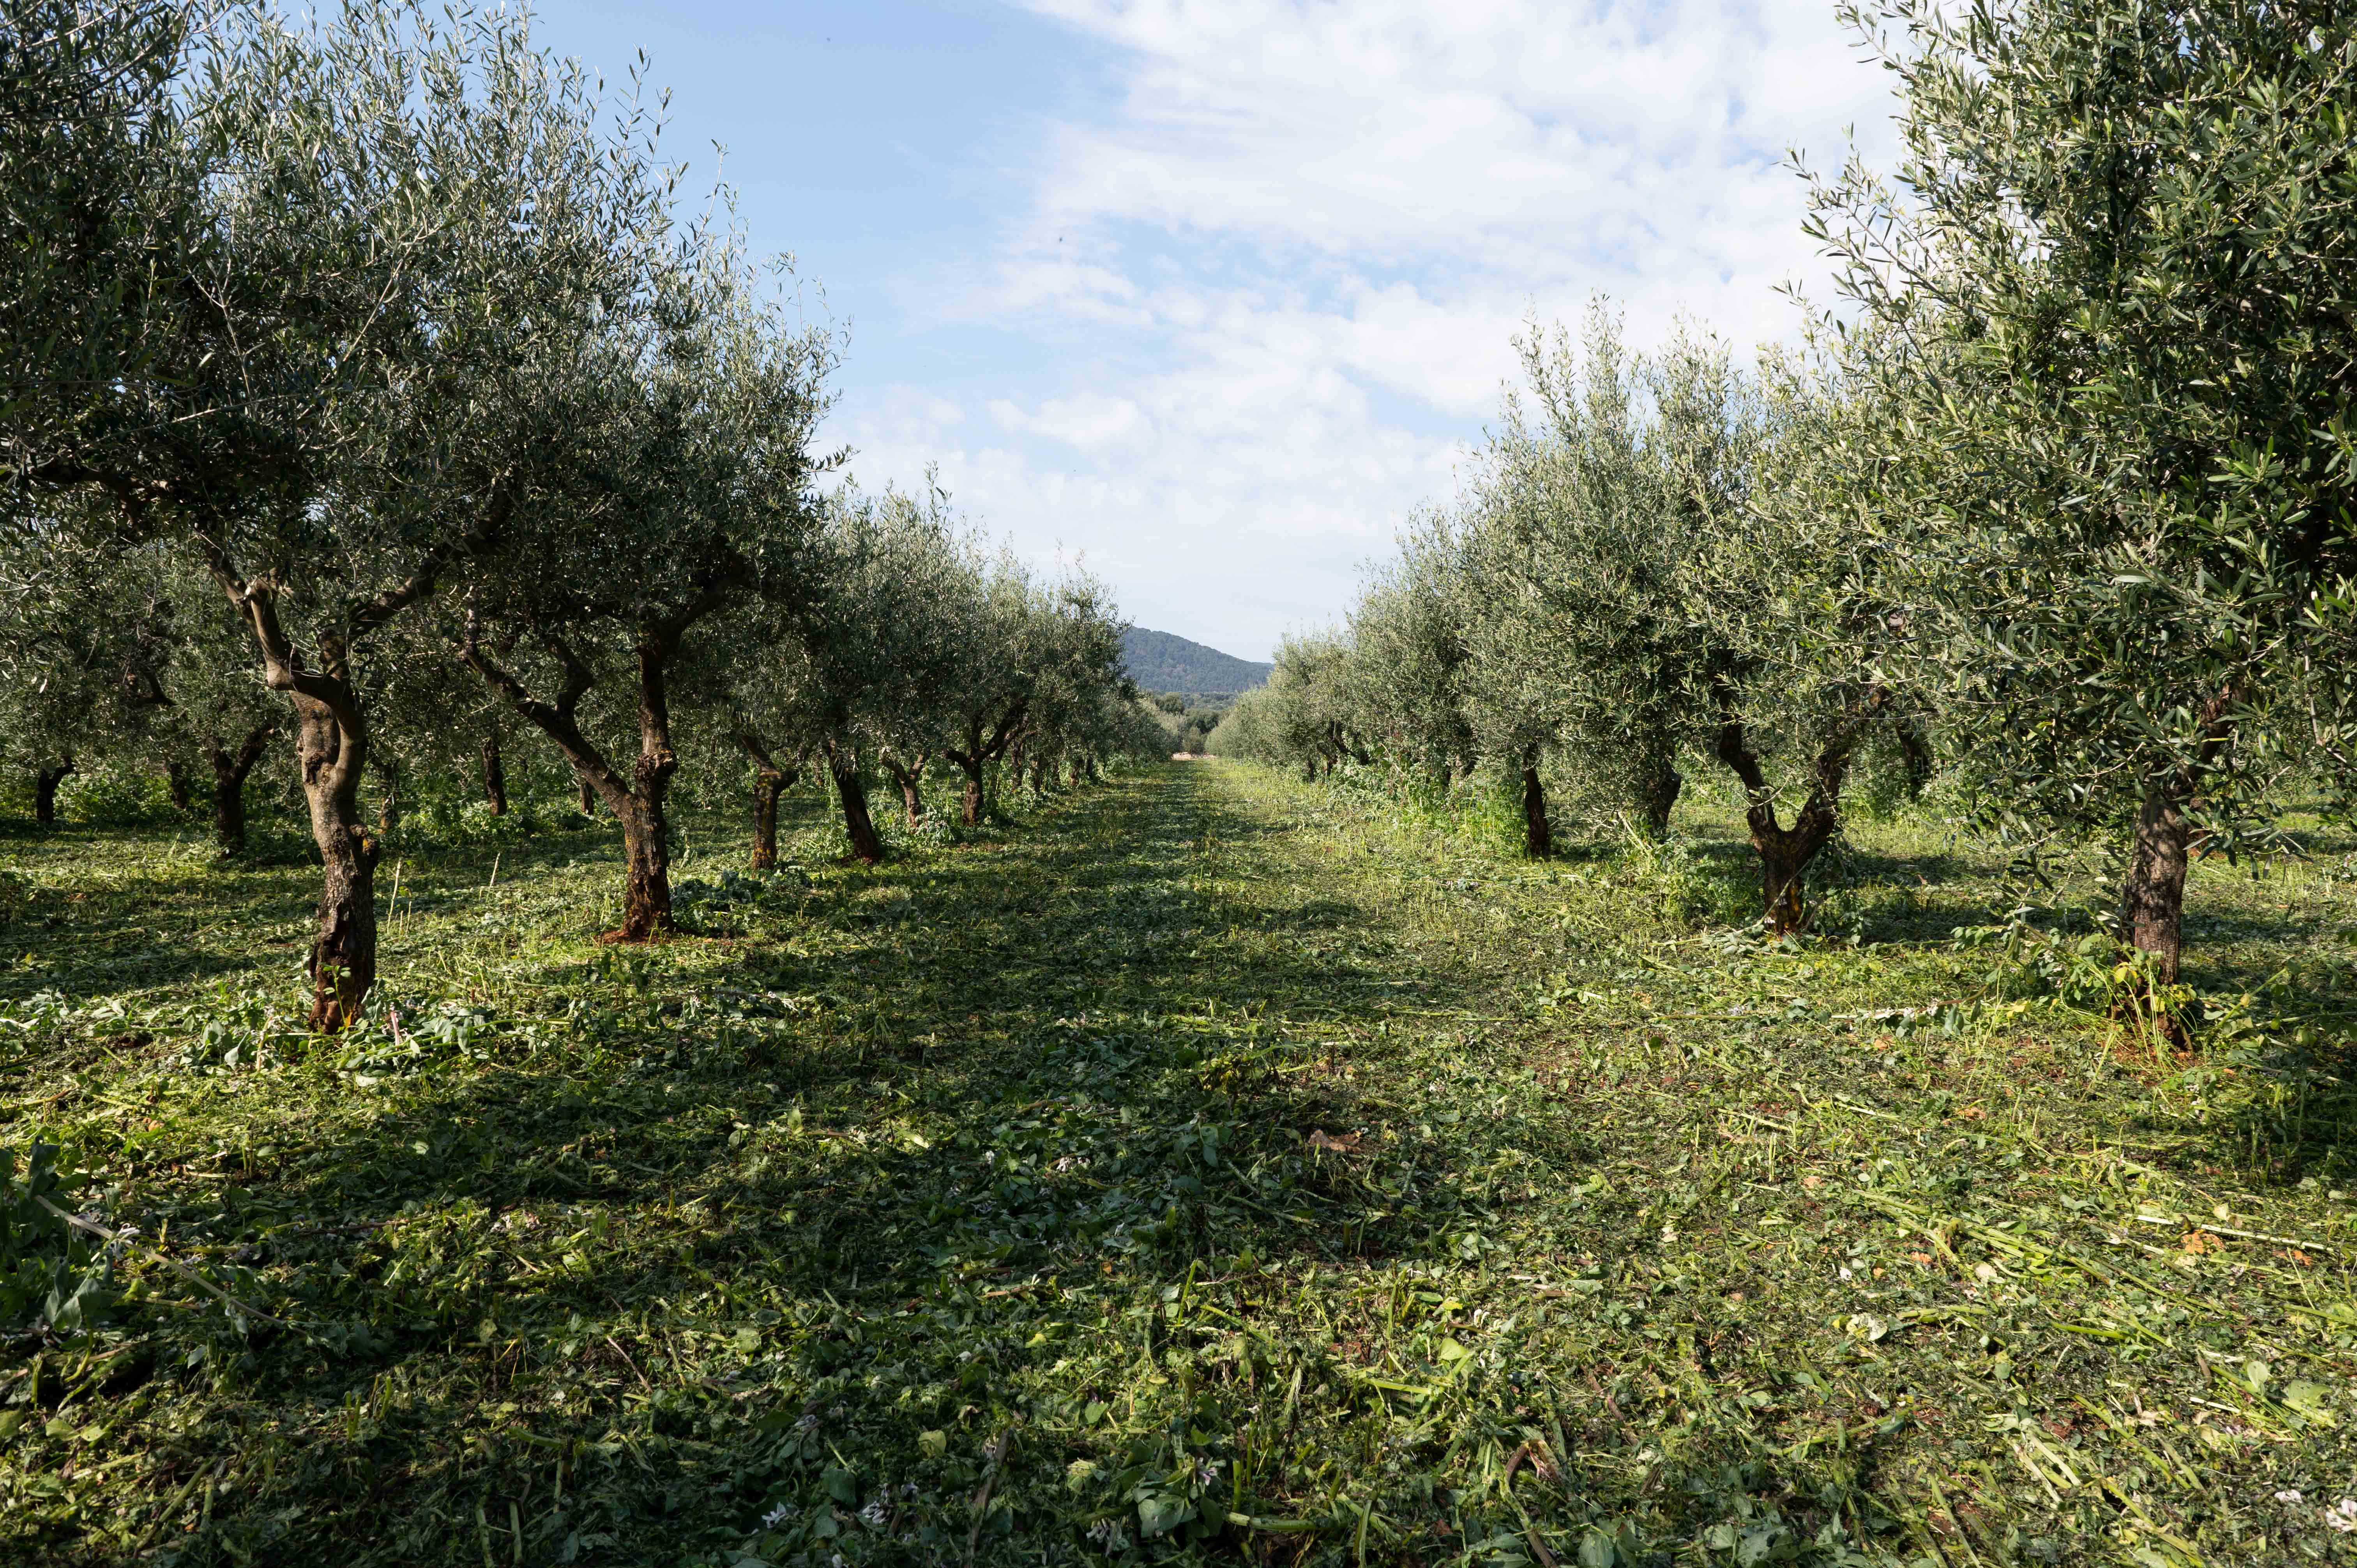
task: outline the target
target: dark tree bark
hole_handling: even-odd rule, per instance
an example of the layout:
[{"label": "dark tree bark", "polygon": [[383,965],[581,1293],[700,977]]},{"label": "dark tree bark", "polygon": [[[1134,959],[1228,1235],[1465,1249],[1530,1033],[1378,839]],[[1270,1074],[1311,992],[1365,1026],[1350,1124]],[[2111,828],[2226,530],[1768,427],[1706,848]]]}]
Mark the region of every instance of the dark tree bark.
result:
[{"label": "dark tree bark", "polygon": [[999,716],[996,724],[987,725],[984,714],[968,714],[963,746],[947,748],[944,754],[959,766],[965,780],[962,801],[962,816],[965,826],[978,826],[987,804],[985,784],[988,765],[1006,757],[1028,714],[1028,705],[1017,703]]},{"label": "dark tree bark", "polygon": [[1830,731],[1816,757],[1811,791],[1790,828],[1781,825],[1759,757],[1749,747],[1748,730],[1724,698],[1715,749],[1720,760],[1737,776],[1746,792],[1746,826],[1761,865],[1763,911],[1771,932],[1781,935],[1801,929],[1806,923],[1805,874],[1817,854],[1839,830],[1838,803],[1857,739],[1865,724],[1881,713],[1886,700],[1878,690],[1861,702]]},{"label": "dark tree bark", "polygon": [[2186,811],[2190,796],[2180,776],[2148,778],[2132,832],[2130,858],[2123,886],[2124,921],[2132,947],[2150,959],[2156,980],[2172,985],[2179,978],[2182,947],[2182,915],[2192,831]]},{"label": "dark tree bark", "polygon": [[827,743],[828,768],[839,799],[852,854],[864,863],[876,865],[885,858],[884,848],[869,811],[866,785],[855,751]]},{"label": "dark tree bark", "polygon": [[247,834],[247,818],[244,789],[247,779],[263,754],[267,741],[277,730],[275,723],[256,725],[232,752],[216,737],[207,736],[203,751],[213,776],[213,822],[217,851],[224,860],[244,852]]},{"label": "dark tree bark", "polygon": [[910,764],[905,764],[888,749],[880,753],[880,758],[893,778],[902,795],[907,823],[912,829],[920,825],[923,818],[924,809],[921,794],[923,778],[931,760],[931,754],[919,754]]},{"label": "dark tree bark", "polygon": [[324,1032],[335,1032],[358,1021],[375,978],[377,917],[373,897],[373,875],[380,846],[361,824],[356,799],[369,736],[356,703],[344,706],[295,693],[298,757],[315,841],[322,855],[323,884],[308,970],[315,987],[310,1026]]},{"label": "dark tree bark", "polygon": [[70,757],[65,758],[56,768],[45,767],[38,768],[36,774],[36,822],[41,828],[51,828],[57,824],[57,793],[64,779],[77,772],[75,761]]},{"label": "dark tree bark", "polygon": [[1666,746],[1650,746],[1639,762],[1635,788],[1641,826],[1648,837],[1659,842],[1667,837],[1672,812],[1683,789],[1683,780],[1674,765],[1674,753]]},{"label": "dark tree bark", "polygon": [[[2204,703],[2205,724],[2191,765],[2158,768],[2147,774],[2131,840],[2129,862],[2123,887],[2124,922],[2132,948],[2150,959],[2155,978],[2161,984],[2175,984],[2181,963],[2183,904],[2190,850],[2200,835],[2191,822],[2201,778],[2218,766],[2233,742],[2233,729],[2229,715],[2235,695],[2228,692],[2213,696]],[[2183,1026],[2173,1018],[2160,1021],[2165,1033],[2179,1047],[2190,1044]]]},{"label": "dark tree bark", "polygon": [[667,792],[678,761],[671,741],[667,676],[685,629],[720,604],[723,595],[715,588],[670,618],[640,624],[635,637],[639,752],[626,775],[588,739],[577,725],[577,704],[593,684],[588,667],[561,636],[544,635],[542,641],[564,673],[555,701],[539,699],[482,649],[471,614],[457,655],[520,714],[548,736],[573,766],[579,784],[603,802],[623,829],[627,884],[622,924],[603,936],[607,941],[636,943],[655,940],[674,930],[669,879]]},{"label": "dark tree bark", "polygon": [[178,757],[167,760],[165,770],[168,797],[176,811],[185,813],[192,810],[194,805],[194,773],[186,761]]},{"label": "dark tree bark", "polygon": [[587,779],[576,777],[576,797],[578,808],[582,814],[594,817],[598,804],[597,792]]},{"label": "dark tree bark", "polygon": [[484,738],[480,746],[482,787],[490,812],[494,818],[505,815],[509,805],[500,735],[494,727]]},{"label": "dark tree bark", "polygon": [[1550,858],[1553,853],[1552,833],[1544,786],[1537,769],[1535,752],[1525,754],[1521,768],[1521,777],[1525,833],[1525,854],[1532,858]]},{"label": "dark tree bark", "polygon": [[780,797],[792,784],[800,769],[791,761],[782,767],[774,760],[768,743],[750,727],[739,727],[735,738],[755,764],[755,828],[751,861],[753,870],[773,870],[777,864],[777,828]]}]

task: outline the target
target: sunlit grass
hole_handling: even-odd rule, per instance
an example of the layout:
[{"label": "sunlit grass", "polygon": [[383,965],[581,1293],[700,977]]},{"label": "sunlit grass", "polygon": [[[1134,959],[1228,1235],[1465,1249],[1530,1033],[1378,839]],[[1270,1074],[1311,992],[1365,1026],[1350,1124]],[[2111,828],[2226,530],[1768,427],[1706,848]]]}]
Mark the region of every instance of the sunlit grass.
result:
[{"label": "sunlit grass", "polygon": [[[339,1043],[295,1030],[308,876],[300,865],[225,872],[156,840],[77,834],[5,846],[34,891],[1,933],[12,1026],[0,1030],[0,1141],[60,1140],[96,1176],[74,1205],[139,1235],[117,1266],[124,1303],[79,1341],[10,1340],[0,1362],[0,1558],[59,1562],[846,1563],[1235,1557],[1332,1563],[2257,1563],[2345,1552],[2327,1512],[2353,1485],[2349,1097],[2341,1074],[2357,894],[2344,844],[2303,867],[2204,868],[2195,885],[2196,963],[2220,1036],[2203,1061],[2159,1061],[2115,1023],[1947,934],[2007,914],[2002,862],[1922,822],[1858,828],[1829,890],[1825,937],[1771,947],[1738,930],[1747,875],[1727,815],[1700,801],[1666,853],[1605,847],[1535,866],[1372,791],[1199,763],[1071,798],[1001,838],[911,852],[875,871],[837,864],[813,800],[781,875],[745,878],[727,823],[693,824],[680,873],[691,934],[643,951],[597,947],[619,881],[603,834],[404,854],[378,1015]],[[237,1321],[160,1256],[294,1326]]]}]

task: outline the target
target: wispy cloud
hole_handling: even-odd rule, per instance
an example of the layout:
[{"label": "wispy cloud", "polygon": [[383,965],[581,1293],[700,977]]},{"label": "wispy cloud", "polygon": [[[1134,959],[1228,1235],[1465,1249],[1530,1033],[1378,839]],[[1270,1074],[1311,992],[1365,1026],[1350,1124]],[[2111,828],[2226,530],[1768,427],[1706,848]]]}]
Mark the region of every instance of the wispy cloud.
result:
[{"label": "wispy cloud", "polygon": [[926,273],[942,319],[1013,328],[1044,345],[1033,372],[971,408],[907,391],[852,413],[864,470],[903,471],[931,456],[959,499],[1036,551],[1059,543],[1117,583],[1137,618],[1258,656],[1285,627],[1328,619],[1346,606],[1357,563],[1383,550],[1409,507],[1441,495],[1513,368],[1510,338],[1527,316],[1569,317],[1597,290],[1620,301],[1641,342],[1683,311],[1741,340],[1787,336],[1797,323],[1775,285],[1813,273],[1787,148],[1835,159],[1853,124],[1872,152],[1887,139],[1888,76],[1858,61],[1827,5],[1683,0],[1654,6],[1132,0],[1029,0],[1098,49],[1117,76],[1104,110],[1040,118],[1021,176],[1028,195],[986,257]]}]

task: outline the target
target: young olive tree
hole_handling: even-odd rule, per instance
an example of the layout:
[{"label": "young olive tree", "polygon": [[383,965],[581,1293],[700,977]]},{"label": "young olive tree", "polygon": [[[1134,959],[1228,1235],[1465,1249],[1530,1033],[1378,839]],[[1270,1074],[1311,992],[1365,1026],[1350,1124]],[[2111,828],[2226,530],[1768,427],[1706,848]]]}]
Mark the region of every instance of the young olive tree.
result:
[{"label": "young olive tree", "polygon": [[1456,582],[1462,599],[1467,653],[1465,666],[1466,717],[1480,755],[1507,770],[1519,789],[1524,825],[1524,854],[1545,859],[1554,854],[1553,826],[1540,764],[1562,736],[1555,702],[1556,684],[1536,636],[1545,626],[1529,601],[1521,525],[1514,520],[1512,493],[1494,475],[1465,499],[1455,532],[1463,555]]},{"label": "young olive tree", "polygon": [[1900,719],[1902,709],[1869,662],[1878,623],[1859,607],[1864,568],[1854,513],[1825,483],[1838,407],[1796,366],[1770,358],[1754,377],[1737,372],[1724,346],[1684,329],[1650,360],[1628,354],[1608,310],[1592,309],[1580,352],[1561,333],[1523,342],[1532,405],[1512,399],[1469,499],[1465,533],[1471,710],[1486,752],[1522,770],[1530,852],[1545,854],[1547,825],[1537,758],[1550,747],[1635,806],[1641,829],[1659,836],[1683,788],[1680,756],[1699,751],[1734,775],[1761,873],[1764,918],[1780,933],[1804,923],[1806,871],[1840,826],[1842,793],[1860,749]]},{"label": "young olive tree", "polygon": [[1904,93],[1905,155],[1895,190],[1856,164],[1815,187],[1813,224],[1860,315],[1848,338],[1847,369],[1879,406],[1855,498],[1873,530],[1909,676],[1933,694],[1956,738],[1961,775],[1993,817],[2026,824],[2080,824],[2124,835],[2121,934],[2164,983],[2178,977],[2189,855],[2201,834],[2225,848],[2268,815],[2275,783],[2305,750],[2343,759],[2352,666],[2344,636],[2357,571],[2357,449],[2350,413],[2357,390],[2357,39],[2341,7],[2302,4],[2229,8],[2109,0],[2042,0],[1958,10],[1898,0],[1846,11],[1867,38],[1903,38],[1886,56]]},{"label": "young olive tree", "polygon": [[1125,673],[1121,643],[1123,623],[1103,585],[1083,572],[1072,570],[1057,585],[1046,602],[1044,618],[1028,656],[1030,692],[1025,725],[1017,739],[1016,772],[1029,767],[1034,792],[1041,794],[1060,766],[1069,766],[1075,787],[1093,769],[1110,718],[1108,703],[1129,701],[1135,690]]}]

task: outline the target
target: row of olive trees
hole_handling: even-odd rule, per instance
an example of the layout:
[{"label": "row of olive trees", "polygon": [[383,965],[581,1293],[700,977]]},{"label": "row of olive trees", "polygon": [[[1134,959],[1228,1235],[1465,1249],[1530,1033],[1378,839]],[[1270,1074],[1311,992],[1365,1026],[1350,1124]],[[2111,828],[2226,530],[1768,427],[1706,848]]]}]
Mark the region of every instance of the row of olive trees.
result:
[{"label": "row of olive trees", "polygon": [[1629,354],[1600,307],[1576,353],[1559,332],[1523,342],[1525,378],[1457,503],[1415,522],[1338,639],[1289,645],[1269,689],[1213,743],[1318,764],[1379,753],[1440,776],[1486,761],[1523,783],[1532,853],[1550,848],[1539,760],[1552,754],[1646,830],[1660,832],[1692,767],[1723,768],[1743,799],[1772,926],[1800,925],[1807,865],[1835,832],[1856,768],[1879,759],[1919,786],[1937,766],[1987,824],[2016,832],[2096,831],[2122,845],[2120,935],[2164,983],[2177,979],[2188,861],[2202,846],[2229,851],[2277,821],[2289,788],[2348,787],[2357,634],[2357,35],[2330,5],[2215,10],[2118,0],[2036,0],[1953,14],[1920,0],[1849,10],[1901,83],[1905,161],[1891,183],[1857,166],[1813,182],[1811,230],[1839,266],[1846,310],[1816,321],[1811,351],[1738,371],[1723,347],[1688,332],[1646,358]]},{"label": "row of olive trees", "polygon": [[203,757],[231,842],[245,775],[278,735],[290,740],[324,879],[310,961],[318,1027],[355,1018],[375,978],[375,834],[360,804],[363,778],[478,736],[489,791],[501,793],[503,734],[537,736],[621,825],[630,872],[620,939],[643,940],[669,927],[667,798],[689,726],[712,714],[773,780],[804,756],[823,756],[860,854],[881,853],[865,807],[863,765],[893,771],[909,801],[936,754],[966,769],[970,817],[991,764],[1092,758],[1129,734],[1113,611],[1086,581],[1046,586],[963,541],[935,506],[820,490],[839,458],[813,446],[837,340],[802,320],[734,231],[726,191],[683,217],[649,114],[533,47],[522,16],[387,3],[297,23],[261,5],[191,6],[170,0],[0,0],[0,191],[11,239],[0,259],[0,494],[5,497],[6,748],[29,754],[45,810],[58,777],[111,745],[151,744],[167,765]]}]

